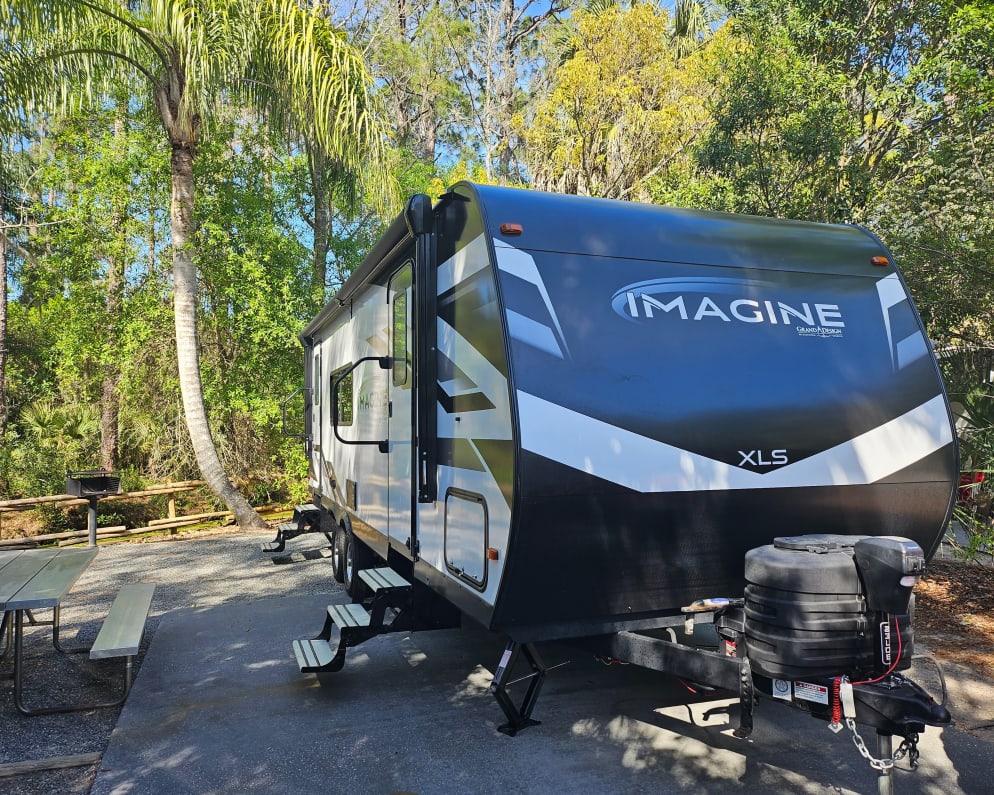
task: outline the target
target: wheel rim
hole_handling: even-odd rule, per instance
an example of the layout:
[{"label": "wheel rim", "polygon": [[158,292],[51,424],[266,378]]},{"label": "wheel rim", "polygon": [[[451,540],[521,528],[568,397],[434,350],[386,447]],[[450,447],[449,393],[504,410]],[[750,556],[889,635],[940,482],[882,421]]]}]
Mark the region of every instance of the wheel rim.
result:
[{"label": "wheel rim", "polygon": [[342,571],[342,556],[340,546],[338,542],[337,533],[332,544],[332,553],[333,567],[337,575],[338,573]]},{"label": "wheel rim", "polygon": [[348,537],[346,543],[345,566],[344,578],[347,585],[351,586],[354,574],[354,557],[355,551],[354,546],[354,542],[351,537]]}]

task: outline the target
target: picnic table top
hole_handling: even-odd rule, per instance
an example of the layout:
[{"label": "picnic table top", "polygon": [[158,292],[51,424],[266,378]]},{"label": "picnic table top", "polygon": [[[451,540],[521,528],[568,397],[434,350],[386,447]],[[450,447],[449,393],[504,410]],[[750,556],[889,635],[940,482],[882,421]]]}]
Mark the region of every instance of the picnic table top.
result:
[{"label": "picnic table top", "polygon": [[98,552],[96,548],[80,549],[47,549],[0,552],[0,610],[7,611],[55,607],[92,562]]}]

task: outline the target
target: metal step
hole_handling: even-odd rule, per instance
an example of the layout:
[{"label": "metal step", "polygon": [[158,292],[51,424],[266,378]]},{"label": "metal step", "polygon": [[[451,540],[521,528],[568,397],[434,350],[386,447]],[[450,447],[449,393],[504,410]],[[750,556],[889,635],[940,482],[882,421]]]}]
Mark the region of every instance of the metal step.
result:
[{"label": "metal step", "polygon": [[[293,649],[301,672],[327,673],[342,670],[347,650],[377,635],[397,631],[407,631],[410,625],[404,618],[411,586],[404,578],[388,567],[374,569],[359,570],[358,574],[373,592],[369,609],[360,604],[333,604],[328,606],[324,626],[317,638],[309,640],[294,640]],[[337,650],[330,644],[337,633]]]},{"label": "metal step", "polygon": [[359,570],[358,575],[368,586],[373,593],[389,593],[411,588],[410,583],[390,567]]},{"label": "metal step", "polygon": [[334,659],[335,651],[327,641],[318,639],[307,639],[303,640],[294,640],[292,646],[301,673],[319,672],[328,667]]},{"label": "metal step", "polygon": [[320,521],[320,512],[317,506],[311,505],[298,505],[294,507],[291,522],[297,533],[306,532],[309,526],[317,531]]},{"label": "metal step", "polygon": [[363,606],[358,604],[335,604],[328,606],[328,613],[334,623],[342,629],[365,627],[370,627],[371,615]]},{"label": "metal step", "polygon": [[270,553],[284,551],[286,539],[293,537],[298,534],[296,526],[290,523],[280,523],[277,527],[277,534],[275,539],[271,542],[263,543],[260,547],[261,551]]}]

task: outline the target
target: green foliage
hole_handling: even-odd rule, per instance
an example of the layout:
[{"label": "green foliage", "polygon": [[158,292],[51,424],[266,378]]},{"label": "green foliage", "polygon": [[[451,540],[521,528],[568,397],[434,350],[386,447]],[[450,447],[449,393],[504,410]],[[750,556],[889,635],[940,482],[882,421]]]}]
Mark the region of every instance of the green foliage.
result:
[{"label": "green foliage", "polygon": [[298,440],[284,440],[273,460],[274,468],[280,472],[282,477],[278,482],[286,496],[286,501],[294,505],[310,503],[311,498],[308,485],[308,464],[303,447]]},{"label": "green foliage", "polygon": [[92,404],[73,402],[67,397],[65,402],[50,398],[43,398],[24,407],[19,415],[19,430],[12,433],[9,441],[9,458],[3,462],[8,467],[5,478],[12,493],[29,495],[64,492],[66,470],[86,468],[90,466],[99,443],[99,416]]},{"label": "green foliage", "polygon": [[[361,37],[368,38],[371,65],[380,81],[380,97],[394,126],[394,142],[408,155],[430,168],[435,166],[441,148],[459,150],[464,146],[468,131],[462,122],[470,113],[470,102],[457,76],[473,35],[470,25],[458,16],[459,2],[441,1],[397,7],[396,3],[373,2],[368,4],[369,21],[358,31]],[[411,195],[401,186],[401,196]]]},{"label": "green foliage", "polygon": [[[125,152],[113,134],[112,112],[69,119],[32,151],[37,181],[49,187],[28,205],[38,227],[21,233],[24,248],[42,253],[30,261],[15,259],[19,293],[10,308],[8,381],[13,424],[0,459],[0,480],[5,494],[43,494],[63,491],[65,469],[98,466],[100,384],[109,365],[119,366],[119,468],[140,474],[144,483],[197,477],[197,468],[183,420],[176,369],[168,262],[162,251],[168,232],[160,210],[168,195],[168,163],[156,153],[159,130],[139,115],[130,120]],[[230,120],[201,151],[202,202],[198,206],[203,257],[201,324],[202,372],[216,434],[225,462],[236,477],[282,480],[273,452],[281,446],[279,402],[302,381],[302,356],[297,334],[311,313],[308,253],[297,238],[296,196],[287,192],[289,162],[275,157],[276,147],[255,126]],[[108,241],[119,241],[127,262],[124,300],[112,329],[105,298]],[[115,213],[126,205],[126,223],[116,228]]]},{"label": "green foliage", "polygon": [[700,143],[697,157],[706,177],[717,178],[723,189],[715,192],[711,207],[745,213],[824,221],[840,221],[853,217],[853,207],[865,194],[861,169],[845,156],[847,143],[857,134],[846,100],[846,81],[802,56],[780,30],[765,30],[761,42],[744,41],[737,49],[726,49],[716,67],[717,94],[713,107],[714,125]]},{"label": "green foliage", "polygon": [[675,183],[686,166],[691,145],[708,119],[703,99],[710,89],[704,84],[698,54],[680,60],[669,46],[672,28],[667,12],[651,4],[637,4],[627,8],[617,4],[575,13],[561,46],[564,56],[548,77],[548,89],[527,113],[517,117],[517,127],[527,147],[527,164],[536,188],[615,198],[649,199],[647,182]]},{"label": "green foliage", "polygon": [[965,544],[960,544],[959,553],[967,559],[975,559],[978,555],[994,551],[994,387],[990,381],[994,366],[994,349],[970,346],[944,348],[941,361],[953,409],[957,417],[960,445],[960,464],[967,484],[962,489],[953,514],[965,536]]},{"label": "green foliage", "polygon": [[[0,0],[0,27],[46,21],[18,50],[0,46],[2,166],[10,241],[6,395],[11,425],[0,449],[0,489],[6,495],[60,491],[66,467],[96,465],[95,424],[108,372],[116,379],[119,466],[135,484],[196,476],[197,467],[183,419],[175,354],[169,239],[170,151],[162,145],[162,119],[144,80],[161,87],[168,63],[149,56],[152,39],[90,23],[110,10],[135,16],[150,30],[159,30],[195,95],[179,111],[180,127],[196,137],[197,223],[201,371],[211,427],[225,465],[262,502],[278,494],[306,502],[306,466],[298,442],[280,436],[279,400],[303,381],[298,331],[359,264],[389,221],[384,192],[440,194],[457,180],[520,182],[517,164],[526,163],[531,187],[788,217],[863,223],[895,251],[933,340],[985,348],[994,339],[994,6],[984,1],[735,0],[720,21],[716,4],[686,0],[674,4],[585,2],[549,26],[565,3],[549,2],[540,14],[523,2],[467,4],[444,0],[412,5],[382,2],[336,7],[368,54],[371,70],[343,54],[349,37],[331,30],[314,5],[282,0],[197,3],[197,19],[181,15],[173,2]],[[309,80],[304,64],[247,42],[291,41],[317,30],[309,51],[320,63],[336,63],[370,93],[341,112],[356,121],[373,159],[390,165],[391,175],[364,185],[365,163],[332,128],[339,115],[313,111],[331,96],[326,82],[294,93]],[[955,376],[944,359],[951,390],[969,411],[962,424],[964,461],[976,470],[994,470],[990,396],[973,371]],[[32,75],[17,70],[20,59],[81,38],[95,45]],[[325,257],[317,249],[318,192],[331,216]],[[199,25],[205,35],[176,45],[169,20]],[[34,114],[54,89],[75,102],[58,103],[64,115]],[[397,145],[389,154],[374,115],[384,110]],[[144,73],[120,59],[111,67],[98,52],[115,48],[129,55]],[[259,120],[265,110],[278,131]]]},{"label": "green foliage", "polygon": [[909,148],[908,164],[900,178],[880,188],[874,222],[899,255],[910,284],[933,338],[943,341],[963,339],[974,344],[991,344],[994,316],[994,224],[994,131],[989,110],[994,102],[994,83],[991,78],[994,61],[994,8],[987,3],[965,3],[950,12],[949,38],[933,48],[918,68],[933,87],[922,133]]},{"label": "green foliage", "polygon": [[950,96],[956,100],[973,121],[983,122],[994,109],[994,9],[989,2],[967,2],[955,4],[949,22],[950,38],[947,50],[936,54],[931,66],[934,70],[945,72]]}]

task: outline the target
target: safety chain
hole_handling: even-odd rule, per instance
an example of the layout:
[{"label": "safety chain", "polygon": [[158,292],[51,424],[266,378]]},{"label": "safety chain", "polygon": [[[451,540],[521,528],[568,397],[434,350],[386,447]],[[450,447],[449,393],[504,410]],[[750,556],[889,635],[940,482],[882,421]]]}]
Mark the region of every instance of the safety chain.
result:
[{"label": "safety chain", "polygon": [[845,724],[852,733],[854,743],[858,751],[870,764],[873,769],[881,772],[891,770],[896,762],[908,755],[910,767],[915,770],[918,766],[919,752],[917,746],[919,739],[918,733],[911,732],[903,741],[891,758],[878,759],[872,756],[858,732],[855,719],[856,711],[852,684],[846,676],[834,678],[832,685],[831,709],[832,719],[827,727],[836,734],[844,728],[839,718],[845,715]]},{"label": "safety chain", "polygon": [[859,752],[869,763],[874,770],[885,771],[892,769],[897,762],[908,756],[911,769],[917,769],[920,753],[917,747],[919,738],[918,733],[911,733],[900,745],[891,758],[877,759],[868,750],[863,739],[858,733],[855,720],[846,717],[845,721],[853,736],[853,742]]}]

